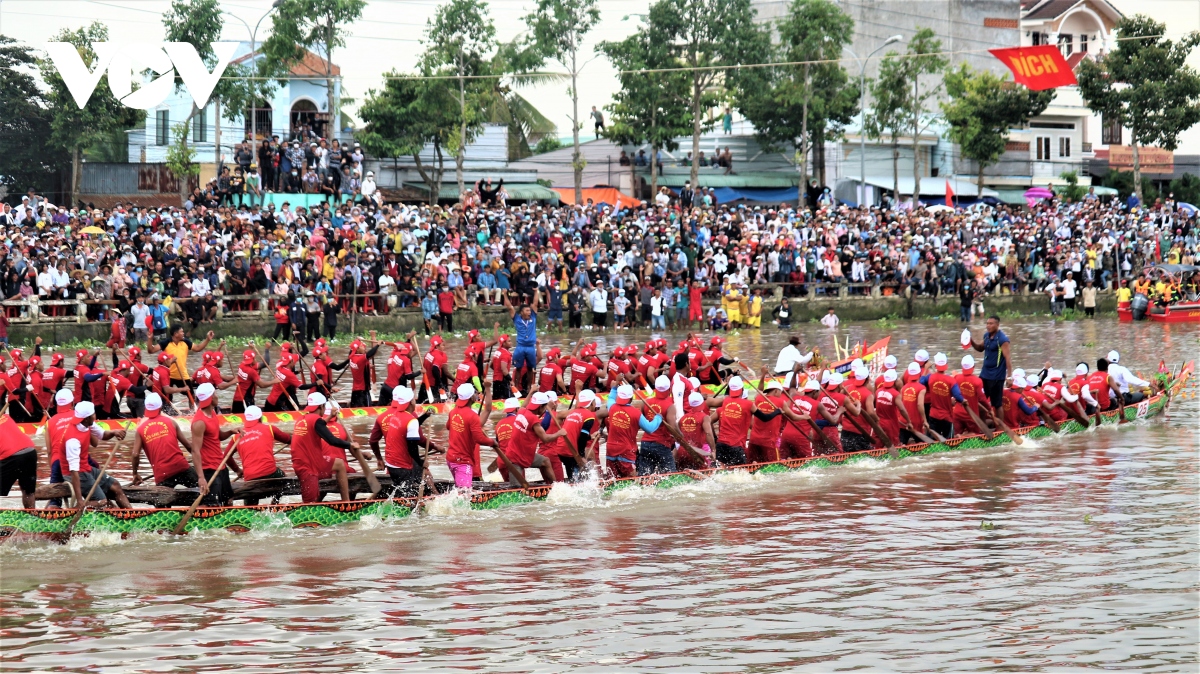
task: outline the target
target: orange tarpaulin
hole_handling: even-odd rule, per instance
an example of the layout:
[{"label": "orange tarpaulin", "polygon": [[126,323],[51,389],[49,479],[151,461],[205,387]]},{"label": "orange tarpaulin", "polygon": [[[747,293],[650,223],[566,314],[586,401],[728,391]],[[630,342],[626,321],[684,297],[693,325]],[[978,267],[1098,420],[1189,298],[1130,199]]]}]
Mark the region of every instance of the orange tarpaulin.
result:
[{"label": "orange tarpaulin", "polygon": [[[598,187],[594,188],[583,188],[582,193],[585,204],[590,199],[594,204],[606,203],[617,208],[636,207],[642,205],[642,201],[623,194],[618,189],[610,187]],[[560,201],[565,204],[574,205],[575,189],[554,187],[552,189],[560,195]]]}]

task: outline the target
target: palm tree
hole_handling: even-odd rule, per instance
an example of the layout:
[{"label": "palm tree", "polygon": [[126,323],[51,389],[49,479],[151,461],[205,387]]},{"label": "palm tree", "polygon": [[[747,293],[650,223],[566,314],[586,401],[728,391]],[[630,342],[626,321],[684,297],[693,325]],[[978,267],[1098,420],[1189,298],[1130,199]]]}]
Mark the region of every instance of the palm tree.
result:
[{"label": "palm tree", "polygon": [[494,85],[483,105],[483,116],[488,123],[505,124],[508,128],[508,160],[513,161],[532,156],[532,148],[540,138],[557,134],[557,125],[536,109],[534,105],[514,90],[517,87],[543,82],[547,79],[565,79],[565,75],[538,72],[522,71],[522,64],[530,58],[515,41],[501,45],[492,59],[492,71],[508,75],[493,79]]}]

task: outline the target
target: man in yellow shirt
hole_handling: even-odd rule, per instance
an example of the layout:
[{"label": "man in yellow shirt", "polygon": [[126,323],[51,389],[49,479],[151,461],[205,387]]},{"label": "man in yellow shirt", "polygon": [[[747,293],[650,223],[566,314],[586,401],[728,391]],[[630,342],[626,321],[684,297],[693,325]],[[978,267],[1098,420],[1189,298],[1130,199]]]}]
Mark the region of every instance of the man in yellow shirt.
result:
[{"label": "man in yellow shirt", "polygon": [[1121,287],[1116,290],[1116,298],[1119,305],[1128,303],[1131,301],[1133,293],[1129,288],[1127,279],[1121,279]]},{"label": "man in yellow shirt", "polygon": [[756,288],[753,292],[753,296],[750,298],[747,321],[747,325],[757,328],[761,327],[762,308],[763,300],[761,293],[761,289]]},{"label": "man in yellow shirt", "polygon": [[742,321],[740,310],[740,294],[736,286],[730,284],[723,300],[724,307],[730,327],[736,327]]}]

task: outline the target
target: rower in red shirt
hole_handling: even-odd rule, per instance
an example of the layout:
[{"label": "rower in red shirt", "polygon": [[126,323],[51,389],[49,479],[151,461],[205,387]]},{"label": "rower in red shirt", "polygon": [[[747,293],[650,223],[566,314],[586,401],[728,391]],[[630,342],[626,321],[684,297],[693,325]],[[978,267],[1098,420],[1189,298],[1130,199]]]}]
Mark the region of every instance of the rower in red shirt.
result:
[{"label": "rower in red shirt", "polygon": [[[521,400],[515,397],[505,399],[503,410],[505,415],[495,425],[493,430],[495,437],[495,447],[498,454],[502,452],[507,455],[508,447],[514,431],[513,426],[517,413],[521,408]],[[498,464],[503,465],[498,458],[488,467],[488,472],[493,472]]]},{"label": "rower in red shirt", "polygon": [[538,391],[551,392],[557,394],[567,390],[563,377],[563,370],[557,361],[561,354],[560,350],[556,347],[550,350],[546,356],[547,360],[545,365],[539,369],[538,386]]},{"label": "rower in red shirt", "polygon": [[712,466],[714,457],[713,453],[717,443],[715,438],[710,409],[705,403],[704,395],[698,391],[694,391],[689,394],[685,403],[687,410],[677,423],[683,437],[706,459],[702,460],[682,447],[676,448],[675,453],[676,466],[678,470],[706,469]]},{"label": "rower in red shirt", "polygon": [[368,407],[372,405],[370,397],[370,381],[369,360],[378,352],[379,342],[375,340],[376,332],[370,331],[371,345],[369,350],[361,340],[356,340],[350,344],[349,364],[352,378],[352,389],[350,403],[351,407]]},{"label": "rower in red shirt", "polygon": [[307,503],[321,500],[320,480],[336,476],[342,501],[350,501],[346,461],[332,458],[325,454],[322,442],[344,449],[358,448],[357,442],[338,438],[331,432],[326,416],[326,397],[319,393],[309,393],[306,407],[301,418],[294,424],[291,442],[291,457],[293,468],[299,481],[302,500]]},{"label": "rower in red shirt", "polygon": [[309,391],[323,393],[328,399],[334,391],[332,371],[330,366],[332,362],[325,347],[314,347],[312,353],[313,361],[309,368],[309,377],[312,387]]},{"label": "rower in red shirt", "polygon": [[901,443],[900,434],[902,428],[902,423],[899,409],[902,404],[900,393],[894,386],[898,376],[894,369],[887,369],[876,382],[876,387],[874,405],[880,426],[893,444]]},{"label": "rower in red shirt", "polygon": [[1024,391],[1027,386],[1026,378],[1015,371],[1010,386],[1004,390],[1002,408],[1006,425],[1012,428],[1040,425],[1041,421],[1037,414],[1037,407],[1025,399]]},{"label": "rower in red shirt", "polygon": [[[538,391],[526,399],[525,406],[518,411],[512,423],[512,436],[508,443],[506,455],[517,471],[522,471],[529,468],[538,468],[542,474],[543,482],[552,483],[555,477],[549,459],[536,453],[538,443],[547,443],[563,434],[561,430],[551,434],[545,431],[541,423],[541,414],[547,404],[556,397],[553,393],[546,391]],[[515,487],[521,485],[515,475],[510,475],[506,465],[501,468],[502,475]]]},{"label": "rower in red shirt", "polygon": [[1120,419],[1124,423],[1125,415],[1125,409],[1124,400],[1118,385],[1108,374],[1109,361],[1103,358],[1098,360],[1096,370],[1088,375],[1086,384],[1081,391],[1081,394],[1086,401],[1095,406],[1097,412],[1103,412],[1111,409],[1113,400],[1118,404],[1120,412]]},{"label": "rower in red shirt", "polygon": [[[283,478],[287,476],[279,467],[275,457],[277,444],[290,445],[292,438],[291,434],[279,429],[277,424],[270,424],[262,422],[262,411],[259,407],[252,405],[245,409],[245,423],[237,450],[242,459],[243,481]],[[245,498],[244,503],[249,506],[258,504],[259,498]]]},{"label": "rower in red shirt", "polygon": [[[1088,380],[1089,368],[1087,364],[1079,362],[1075,370],[1075,375],[1067,384],[1067,390],[1078,399],[1082,395],[1082,390],[1086,385]],[[1095,412],[1094,405],[1087,403],[1084,411],[1089,415]]]},{"label": "rower in red shirt", "polygon": [[248,349],[243,352],[243,357],[236,373],[236,380],[237,384],[233,396],[232,413],[242,413],[250,407],[255,405],[255,396],[258,387],[271,384],[275,379],[263,381],[259,372],[266,367],[263,363],[258,362],[256,354],[253,350]]},{"label": "rower in red shirt", "polygon": [[95,493],[96,501],[114,500],[120,508],[127,509],[131,506],[120,485],[112,476],[105,473],[90,458],[89,451],[98,441],[115,436],[124,438],[125,430],[104,431],[96,425],[95,407],[89,400],[74,405],[74,418],[63,427],[51,448],[51,458],[69,473],[74,492],[81,499],[90,492],[93,484],[97,485]]},{"label": "rower in red shirt", "polygon": [[173,487],[180,485],[191,488],[198,487],[198,476],[180,448],[186,448],[190,456],[193,450],[190,440],[182,434],[181,429],[175,420],[162,414],[163,400],[157,393],[149,392],[144,396],[145,418],[137,427],[132,452],[133,486],[143,483],[139,470],[140,455],[144,452],[151,466],[155,484],[164,487]]},{"label": "rower in red shirt", "polygon": [[965,399],[955,379],[947,373],[948,361],[946,354],[939,352],[933,357],[934,371],[923,376],[921,381],[927,387],[926,400],[929,404],[928,422],[931,429],[947,439],[954,436],[954,414],[957,404],[965,404]]},{"label": "rower in red shirt", "polygon": [[718,462],[725,465],[742,465],[747,463],[746,450],[747,440],[754,408],[753,404],[743,396],[743,382],[740,376],[733,376],[727,382],[729,391],[728,395],[717,398],[710,398],[707,403],[710,407],[719,405],[720,411],[718,417],[718,431],[716,437],[716,457]]},{"label": "rower in red shirt", "polygon": [[632,370],[626,358],[627,352],[624,347],[615,347],[605,369],[606,374],[605,387],[610,389],[621,381],[621,374],[631,374]]},{"label": "rower in red shirt", "polygon": [[1037,407],[1040,413],[1044,413],[1056,424],[1066,421],[1068,417],[1067,413],[1063,410],[1058,400],[1051,400],[1043,391],[1038,389],[1038,375],[1027,376],[1027,387],[1023,393],[1026,400]]},{"label": "rower in red shirt", "polygon": [[[380,388],[377,404],[384,407],[391,403],[393,390],[402,384],[407,384],[406,374],[411,371],[411,362],[407,354],[411,348],[410,344],[406,342],[392,343],[393,349],[387,360],[385,380]],[[410,339],[416,333],[414,331],[409,334]]]},{"label": "rower in red shirt", "polygon": [[956,435],[978,433],[984,432],[973,419],[978,418],[981,409],[980,402],[984,394],[983,381],[974,373],[975,359],[970,355],[965,355],[961,361],[962,370],[954,379],[964,400],[964,404],[954,407],[953,418]]},{"label": "rower in red shirt", "polygon": [[607,469],[617,477],[630,477],[636,474],[636,463],[638,451],[637,440],[639,429],[654,432],[662,422],[661,415],[649,420],[643,413],[641,401],[634,401],[634,388],[628,384],[623,384],[616,389],[616,401],[608,410],[608,438],[606,450]]},{"label": "rower in red shirt", "polygon": [[472,408],[478,397],[478,392],[471,383],[462,383],[456,389],[457,400],[454,408],[447,415],[446,427],[448,435],[446,461],[457,488],[471,490],[473,479],[482,479],[480,456],[480,446],[495,447],[495,442],[484,434],[483,429],[491,410],[491,391],[485,389],[480,409],[483,413],[482,417]]},{"label": "rower in red shirt", "polygon": [[747,451],[747,462],[752,463],[766,463],[780,460],[779,443],[781,439],[783,422],[782,415],[791,413],[791,407],[787,398],[783,393],[782,383],[775,379],[771,379],[764,385],[764,393],[753,400],[754,409]]},{"label": "rower in red shirt", "polygon": [[567,392],[573,394],[585,388],[593,389],[597,384],[598,369],[589,360],[590,356],[595,355],[590,344],[582,350],[580,357],[572,358],[570,362],[570,384]]},{"label": "rower in red shirt", "polygon": [[395,409],[386,421],[384,463],[392,482],[392,496],[416,496],[425,467],[426,458],[421,458],[420,449],[423,443],[427,448],[427,454],[438,453],[439,449],[423,436],[421,429],[421,422],[412,413],[411,409],[414,398],[413,391],[407,387],[399,387],[393,393],[393,402]]},{"label": "rower in red shirt", "polygon": [[445,400],[445,392],[448,376],[445,370],[448,360],[448,356],[442,349],[443,339],[438,335],[432,335],[430,342],[430,349],[425,355],[423,361],[423,380],[420,388],[417,393],[417,399],[432,402],[439,400]]},{"label": "rower in red shirt", "polygon": [[926,387],[919,382],[924,368],[918,363],[913,361],[908,367],[904,375],[905,382],[901,390],[901,400],[903,404],[902,416],[906,418],[907,428],[901,429],[900,440],[903,444],[917,443],[924,442],[917,434],[924,434],[927,426],[927,419],[925,409]]},{"label": "rower in red shirt", "polygon": [[296,411],[295,402],[296,390],[308,389],[311,385],[304,385],[292,369],[291,365],[299,360],[298,355],[288,352],[281,352],[274,371],[275,381],[267,397],[264,411]]},{"label": "rower in red shirt", "polygon": [[[43,386],[47,389],[57,392],[61,387],[63,383],[68,376],[73,376],[73,373],[67,371],[61,366],[65,359],[62,353],[54,353],[50,359],[50,365],[45,368]],[[49,411],[51,417],[58,412],[58,405],[56,397]]]},{"label": "rower in red shirt", "polygon": [[[566,480],[575,480],[577,475],[581,477],[587,463],[598,463],[598,453],[594,439],[599,439],[600,425],[607,416],[607,410],[601,407],[601,399],[590,389],[581,390],[576,399],[577,404],[575,408],[559,413],[564,415],[562,423],[563,437],[559,439],[563,450],[558,455],[562,464]],[[582,464],[578,459],[584,459]]]},{"label": "rower in red shirt", "polygon": [[480,378],[480,373],[476,364],[476,355],[474,352],[475,348],[472,344],[465,353],[463,361],[459,363],[455,370],[454,387],[456,391],[463,384],[470,384],[478,390],[482,385]]},{"label": "rower in red shirt", "polygon": [[38,456],[34,441],[20,429],[10,415],[4,414],[0,416],[0,497],[7,497],[14,483],[18,484],[22,494],[22,506],[27,509],[36,508],[36,497]]},{"label": "rower in red shirt", "polygon": [[501,334],[498,339],[498,344],[492,356],[492,361],[489,365],[492,371],[492,400],[501,400],[512,396],[512,364],[513,356],[508,347],[510,343],[510,338],[508,334]]}]

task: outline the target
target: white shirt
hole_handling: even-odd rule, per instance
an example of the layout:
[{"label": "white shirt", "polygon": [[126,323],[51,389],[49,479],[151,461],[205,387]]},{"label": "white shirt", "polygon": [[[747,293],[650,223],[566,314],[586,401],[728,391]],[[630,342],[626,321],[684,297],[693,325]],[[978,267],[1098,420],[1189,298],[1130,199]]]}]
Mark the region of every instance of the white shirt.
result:
[{"label": "white shirt", "polygon": [[1127,368],[1115,363],[1110,363],[1108,369],[1109,376],[1116,382],[1121,393],[1128,393],[1131,386],[1147,387],[1151,383],[1137,377]]},{"label": "white shirt", "polygon": [[602,287],[598,286],[589,295],[594,313],[607,313],[607,293]]},{"label": "white shirt", "polygon": [[783,348],[779,354],[774,370],[777,373],[790,372],[794,370],[796,364],[804,365],[811,361],[813,355],[810,351],[808,354],[801,354],[799,350],[795,345],[790,344]]},{"label": "white shirt", "polygon": [[840,324],[840,319],[834,314],[826,314],[820,321],[824,326],[831,328],[835,328]]},{"label": "white shirt", "polygon": [[1064,292],[1064,299],[1074,299],[1076,296],[1076,292],[1077,283],[1072,279],[1066,279],[1061,282]]}]

